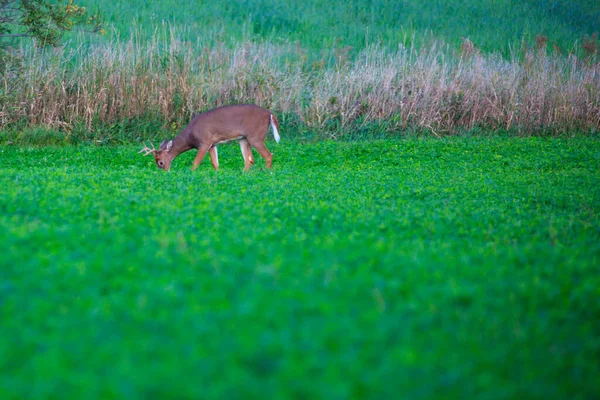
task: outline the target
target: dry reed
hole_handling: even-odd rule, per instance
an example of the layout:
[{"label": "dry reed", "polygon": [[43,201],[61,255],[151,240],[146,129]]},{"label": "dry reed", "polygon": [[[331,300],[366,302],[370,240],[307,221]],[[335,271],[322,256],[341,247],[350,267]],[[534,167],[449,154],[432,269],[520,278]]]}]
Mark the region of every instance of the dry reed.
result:
[{"label": "dry reed", "polygon": [[84,123],[90,131],[100,124],[153,116],[166,126],[181,127],[194,113],[224,104],[253,103],[284,113],[294,115],[306,125],[326,136],[337,137],[372,122],[382,124],[386,130],[400,132],[405,129],[426,129],[442,135],[476,127],[495,129],[515,129],[522,133],[598,130],[600,126],[600,63],[571,56],[552,56],[533,50],[511,60],[495,55],[482,55],[467,38],[459,52],[442,45],[420,50],[399,46],[396,52],[373,47],[362,50],[353,60],[333,49],[318,60],[308,61],[304,51],[296,44],[243,43],[234,49],[213,41],[210,45],[178,41],[177,29],[165,29],[149,41],[140,41],[134,31],[129,40],[76,48],[42,52],[31,47],[21,48],[24,62],[18,67],[6,66],[1,81],[0,128],[16,124],[59,128],[68,131],[77,123]]}]

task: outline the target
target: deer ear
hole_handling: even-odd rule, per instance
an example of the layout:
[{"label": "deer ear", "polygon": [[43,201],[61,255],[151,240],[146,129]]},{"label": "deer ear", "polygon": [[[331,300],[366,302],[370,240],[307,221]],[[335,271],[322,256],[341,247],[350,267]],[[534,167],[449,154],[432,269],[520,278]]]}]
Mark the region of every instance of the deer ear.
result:
[{"label": "deer ear", "polygon": [[171,139],[167,144],[166,147],[166,151],[169,152],[171,150],[173,142],[172,141]]},{"label": "deer ear", "polygon": [[167,144],[167,142],[168,141],[164,140],[159,147],[159,150],[163,150]]}]

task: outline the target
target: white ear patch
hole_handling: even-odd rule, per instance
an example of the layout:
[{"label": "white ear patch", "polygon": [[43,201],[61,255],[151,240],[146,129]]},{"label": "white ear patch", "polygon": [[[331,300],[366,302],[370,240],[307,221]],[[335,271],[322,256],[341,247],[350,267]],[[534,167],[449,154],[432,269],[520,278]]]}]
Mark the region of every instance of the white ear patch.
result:
[{"label": "white ear patch", "polygon": [[166,149],[167,153],[168,152],[171,150],[173,142],[171,139],[167,144]]}]

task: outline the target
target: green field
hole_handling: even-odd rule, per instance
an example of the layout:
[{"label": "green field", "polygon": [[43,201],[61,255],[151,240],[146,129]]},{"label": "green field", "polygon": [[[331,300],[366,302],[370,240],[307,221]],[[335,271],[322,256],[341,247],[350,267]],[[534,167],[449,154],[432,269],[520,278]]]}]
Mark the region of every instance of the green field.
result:
[{"label": "green field", "polygon": [[[64,48],[37,48],[29,38],[1,38],[0,72],[0,399],[166,398],[263,399],[600,399],[600,41],[600,3],[596,0],[452,1],[376,0],[189,2],[80,0],[77,4],[102,11],[106,35],[67,34]],[[219,146],[221,170],[213,171],[208,159],[192,172],[193,150],[176,159],[169,174],[156,168],[152,159],[138,154],[144,140],[160,141],[177,134],[196,113],[221,105],[251,103],[266,107],[279,117],[283,141],[267,143],[275,158],[272,172],[255,152],[256,166],[247,174],[237,145]]]},{"label": "green field", "polygon": [[548,35],[550,46],[557,45],[564,51],[569,51],[585,36],[597,32],[600,21],[600,4],[594,0],[557,0],[551,1],[529,0],[502,0],[486,1],[472,0],[426,1],[404,0],[352,0],[304,1],[251,0],[227,2],[203,2],[175,3],[168,1],[149,2],[138,0],[123,2],[109,2],[105,0],[81,0],[81,4],[93,9],[99,8],[105,16],[110,35],[128,39],[132,27],[145,29],[146,35],[151,35],[156,28],[165,24],[180,27],[185,30],[179,38],[185,40],[215,40],[233,43],[250,39],[296,42],[318,53],[329,47],[352,47],[359,50],[370,44],[381,43],[387,47],[396,48],[399,42],[408,47],[415,42],[418,46],[439,39],[457,48],[463,38],[469,38],[486,52],[499,51],[506,55],[520,48],[524,39],[531,46],[536,35]]},{"label": "green field", "polygon": [[157,170],[152,161],[135,153],[139,146],[99,147],[0,148],[0,254],[0,398],[9,398],[504,398],[585,399],[600,396],[600,174],[600,140],[591,138],[551,139],[482,138],[413,139],[366,142],[268,143],[275,157],[272,174],[265,171],[260,157],[251,173],[244,173],[237,145],[220,146],[221,171],[213,172],[207,159],[196,172],[190,171],[192,151],[175,160],[171,173]]}]

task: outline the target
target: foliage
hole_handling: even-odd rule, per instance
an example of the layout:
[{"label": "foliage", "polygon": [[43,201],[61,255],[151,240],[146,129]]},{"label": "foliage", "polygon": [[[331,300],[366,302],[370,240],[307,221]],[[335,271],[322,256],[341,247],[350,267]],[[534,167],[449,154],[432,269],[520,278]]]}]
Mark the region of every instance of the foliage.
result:
[{"label": "foliage", "polygon": [[0,254],[0,395],[4,398],[446,398],[598,398],[600,369],[600,295],[600,141],[592,138],[566,139],[508,139],[496,137],[362,142],[268,143],[276,158],[272,175],[265,171],[260,156],[252,173],[244,173],[237,145],[220,146],[221,171],[214,172],[207,161],[191,173],[192,151],[177,159],[170,174],[159,170],[132,147],[0,148]]},{"label": "foliage", "polygon": [[78,27],[84,27],[84,31],[104,33],[98,11],[94,14],[87,13],[85,7],[81,7],[72,0],[55,2],[50,0],[0,0],[0,38],[25,37],[31,37],[36,39],[36,43],[40,46],[57,46],[66,32]]}]

